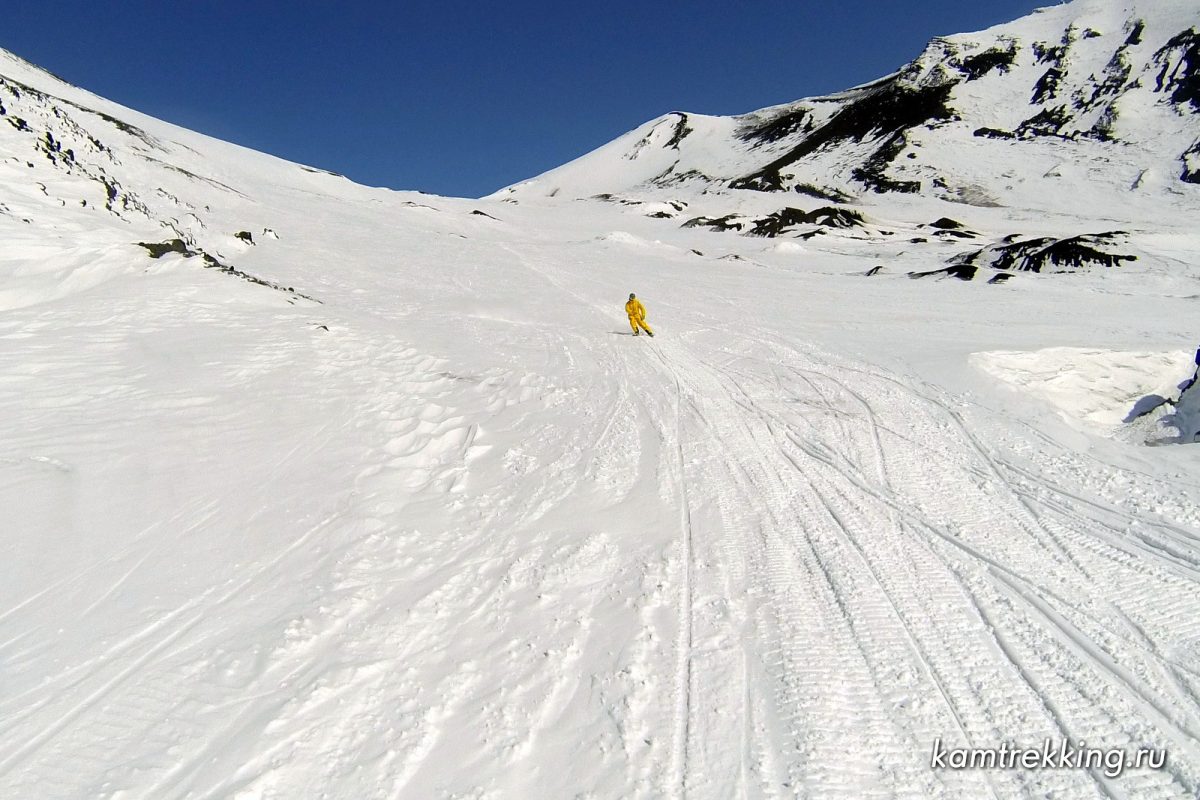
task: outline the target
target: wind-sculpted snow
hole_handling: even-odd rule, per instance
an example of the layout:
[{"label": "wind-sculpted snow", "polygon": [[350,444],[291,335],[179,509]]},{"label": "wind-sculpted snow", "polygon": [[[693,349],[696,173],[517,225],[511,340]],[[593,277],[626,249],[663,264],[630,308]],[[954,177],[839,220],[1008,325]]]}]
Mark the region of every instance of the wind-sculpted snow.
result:
[{"label": "wind-sculpted snow", "polygon": [[1200,366],[1187,351],[1148,352],[1138,351],[1127,352],[1074,348],[1051,348],[1033,353],[1011,352],[981,353],[973,355],[971,362],[987,373],[1044,399],[1066,420],[1116,439],[1151,446],[1200,443],[1200,393],[1196,389]]}]

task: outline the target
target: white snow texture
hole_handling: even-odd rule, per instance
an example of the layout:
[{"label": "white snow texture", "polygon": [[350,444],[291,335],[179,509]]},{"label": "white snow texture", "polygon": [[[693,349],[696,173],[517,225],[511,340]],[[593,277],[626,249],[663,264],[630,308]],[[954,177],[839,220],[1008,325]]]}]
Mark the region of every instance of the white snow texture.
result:
[{"label": "white snow texture", "polygon": [[[1200,423],[1200,390],[1191,389],[1200,280],[1200,185],[1184,179],[1200,135],[1186,80],[1200,8],[1194,0],[1076,1],[982,33],[939,39],[908,68],[874,85],[731,119],[669,114],[568,165],[478,201],[375,189],[186,131],[93,96],[0,50],[0,798],[1195,798],[1200,790]],[[934,741],[956,748],[1040,747],[1046,739],[1120,751],[1167,750],[1161,769],[932,769]],[[632,338],[622,306],[631,291],[644,301],[656,337]],[[1055,96],[1030,105],[1030,91],[1052,68],[1060,73]]]}]

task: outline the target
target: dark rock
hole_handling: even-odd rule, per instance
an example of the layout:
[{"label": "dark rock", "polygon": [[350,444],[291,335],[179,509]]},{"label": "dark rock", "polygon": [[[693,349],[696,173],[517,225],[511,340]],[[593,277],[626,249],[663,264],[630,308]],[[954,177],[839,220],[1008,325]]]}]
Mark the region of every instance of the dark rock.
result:
[{"label": "dark rock", "polygon": [[983,127],[974,131],[973,135],[976,137],[998,139],[1016,139],[1016,134],[1010,132],[992,128]]},{"label": "dark rock", "polygon": [[866,272],[865,275],[869,277],[878,275],[884,269],[884,265],[877,265]]},{"label": "dark rock", "polygon": [[1086,135],[1091,138],[1104,142],[1114,142],[1118,141],[1115,132],[1115,125],[1117,118],[1117,112],[1115,107],[1109,107],[1093,127]]},{"label": "dark rock", "polygon": [[1050,265],[1071,270],[1096,265],[1110,268],[1120,266],[1123,262],[1137,260],[1136,256],[1106,252],[1102,248],[1112,246],[1116,239],[1125,235],[1121,230],[1101,234],[1077,236],[1064,239],[1044,237],[987,247],[960,257],[958,264],[985,265],[1000,270],[1043,273]]},{"label": "dark rock", "polygon": [[136,244],[146,249],[151,258],[157,259],[169,253],[178,253],[186,257],[200,257],[205,268],[215,270],[241,279],[245,281],[289,294],[320,304],[319,300],[296,291],[293,287],[289,287],[252,275],[225,263],[211,254],[199,248],[193,250],[186,242],[177,238],[158,243],[137,242]]},{"label": "dark rock", "polygon": [[673,166],[660,175],[651,180],[651,183],[664,187],[674,187],[692,181],[697,181],[705,183],[714,183],[716,179],[694,169],[678,173],[673,173]]},{"label": "dark rock", "polygon": [[996,285],[1005,283],[1013,277],[1013,275],[1009,273],[1002,273],[997,274],[988,280],[988,284]]},{"label": "dark rock", "polygon": [[495,217],[480,210],[476,209],[471,212],[471,215],[475,215],[498,221]]},{"label": "dark rock", "polygon": [[865,161],[862,166],[853,170],[852,177],[864,183],[875,192],[916,193],[920,191],[922,184],[918,181],[897,181],[886,176],[885,171],[907,144],[907,136],[902,132],[894,135],[884,146],[880,148]]},{"label": "dark rock", "polygon": [[1125,42],[1125,46],[1139,46],[1142,42],[1142,35],[1145,29],[1145,22],[1139,19],[1135,23],[1130,33]]},{"label": "dark rock", "polygon": [[1064,43],[1056,46],[1049,46],[1044,42],[1038,42],[1033,44],[1033,52],[1039,64],[1052,63],[1057,64],[1061,63],[1067,48],[1065,40]]},{"label": "dark rock", "polygon": [[107,197],[106,208],[111,211],[113,209],[112,205],[119,195],[119,184],[105,176],[101,176],[98,180],[105,188]]},{"label": "dark rock", "polygon": [[795,192],[830,202],[841,203],[845,203],[852,202],[854,198],[847,194],[832,188],[819,188],[810,184],[805,183],[799,184],[794,187]]},{"label": "dark rock", "polygon": [[813,127],[810,110],[804,108],[787,112],[776,117],[768,122],[745,130],[739,133],[739,137],[744,141],[751,141],[757,144],[769,143],[779,141],[801,131],[810,132]]},{"label": "dark rock", "polygon": [[994,70],[998,70],[1002,73],[1007,73],[1016,59],[1017,51],[1015,45],[1011,45],[1006,49],[994,48],[967,58],[962,61],[958,68],[965,75],[968,82],[980,79]]},{"label": "dark rock", "polygon": [[1101,79],[1093,84],[1091,95],[1083,98],[1082,92],[1077,92],[1074,103],[1075,110],[1081,112],[1090,110],[1107,104],[1104,115],[1111,118],[1105,127],[1111,128],[1112,119],[1115,119],[1116,109],[1113,103],[1126,88],[1133,67],[1124,51],[1127,47],[1123,47],[1115,53],[1106,66]]},{"label": "dark rock", "polygon": [[955,230],[964,228],[963,224],[947,217],[944,217],[930,224],[931,227],[943,230]]},{"label": "dark rock", "polygon": [[865,223],[861,213],[848,209],[828,207],[823,207],[810,212],[805,212],[799,209],[789,207],[764,217],[754,219],[754,225],[748,233],[755,236],[774,237],[786,232],[798,225],[816,225],[835,228],[843,228],[862,227]]},{"label": "dark rock", "polygon": [[1177,106],[1189,105],[1194,112],[1200,111],[1200,33],[1194,27],[1177,35],[1155,54],[1154,62],[1162,67],[1156,78],[1155,92],[1169,92],[1172,103]]},{"label": "dark rock", "polygon": [[[679,142],[693,131],[688,125],[688,116],[680,112],[672,112],[671,116],[677,117],[671,137],[664,148],[679,150]],[[643,149],[652,145],[652,141],[655,134],[666,121],[666,119],[652,127],[645,137],[635,144],[628,157],[633,158]]]},{"label": "dark rock", "polygon": [[1188,183],[1196,184],[1200,184],[1200,139],[1182,156],[1184,167],[1181,176],[1181,180]]},{"label": "dark rock", "polygon": [[238,239],[253,245],[254,243],[252,235],[249,231],[238,231],[233,235]]},{"label": "dark rock", "polygon": [[1064,75],[1063,71],[1057,67],[1052,67],[1041,77],[1035,86],[1031,102],[1035,104],[1041,104],[1048,100],[1052,100],[1056,98],[1059,86]]},{"label": "dark rock", "polygon": [[186,256],[191,256],[196,254],[191,251],[183,240],[177,238],[158,243],[137,242],[136,244],[146,249],[152,259],[158,259],[167,254],[172,253],[177,253]]},{"label": "dark rock", "polygon": [[[345,178],[344,175],[329,170],[300,165],[300,167],[303,171],[314,174],[321,174],[339,178]],[[421,190],[413,190],[420,194],[429,194],[428,192]]]},{"label": "dark rock", "polygon": [[730,214],[719,218],[697,217],[687,221],[681,227],[687,228],[702,227],[708,227],[715,231],[722,231],[733,230],[742,231],[746,225],[745,218],[734,214]]},{"label": "dark rock", "polygon": [[1041,136],[1051,136],[1062,137],[1062,130],[1072,121],[1065,105],[1059,106],[1043,110],[1020,124],[1015,133],[1018,138],[1033,138]]},{"label": "dark rock", "polygon": [[937,270],[922,272],[909,272],[907,276],[913,279],[917,279],[935,276],[944,276],[953,277],[965,281],[973,280],[977,273],[978,268],[972,265],[966,264],[956,264],[949,267]]},{"label": "dark rock", "polygon": [[688,118],[686,114],[675,112],[679,118],[677,122],[671,138],[667,143],[667,147],[678,150],[680,142],[694,130],[688,126]]},{"label": "dark rock", "polygon": [[[824,125],[816,129],[792,150],[756,172],[730,182],[730,188],[763,191],[783,191],[782,169],[828,146],[851,140],[861,142],[870,137],[889,137],[887,143],[872,158],[873,162],[863,172],[864,177],[874,180],[871,186],[878,191],[895,190],[892,183],[882,178],[882,170],[903,146],[902,134],[905,130],[932,122],[950,120],[954,115],[948,104],[954,83],[925,87],[911,87],[900,83],[898,77],[882,82],[842,108]],[[903,184],[896,182],[896,186],[911,187],[912,183]]]}]

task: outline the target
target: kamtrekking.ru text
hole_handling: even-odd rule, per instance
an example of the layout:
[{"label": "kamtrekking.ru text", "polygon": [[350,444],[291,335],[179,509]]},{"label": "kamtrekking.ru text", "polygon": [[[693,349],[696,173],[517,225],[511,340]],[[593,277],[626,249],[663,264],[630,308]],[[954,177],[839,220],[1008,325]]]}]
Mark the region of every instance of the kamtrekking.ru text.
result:
[{"label": "kamtrekking.ru text", "polygon": [[1073,744],[1068,740],[1057,743],[1053,740],[1046,739],[1040,747],[1019,747],[1012,743],[1005,743],[996,748],[947,748],[940,737],[932,744],[931,769],[969,770],[974,769],[1002,770],[1079,769],[1101,770],[1107,778],[1119,778],[1126,769],[1146,768],[1160,770],[1166,765],[1167,750],[1142,748],[1130,752],[1120,749],[1088,748],[1084,742]]}]

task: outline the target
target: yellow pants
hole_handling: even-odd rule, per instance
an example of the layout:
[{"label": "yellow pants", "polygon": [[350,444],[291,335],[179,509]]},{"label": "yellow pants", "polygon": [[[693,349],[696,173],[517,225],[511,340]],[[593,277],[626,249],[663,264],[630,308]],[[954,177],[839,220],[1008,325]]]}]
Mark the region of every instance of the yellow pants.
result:
[{"label": "yellow pants", "polygon": [[632,329],[635,335],[639,333],[639,326],[648,333],[653,334],[652,330],[642,318],[630,316],[629,321]]}]

